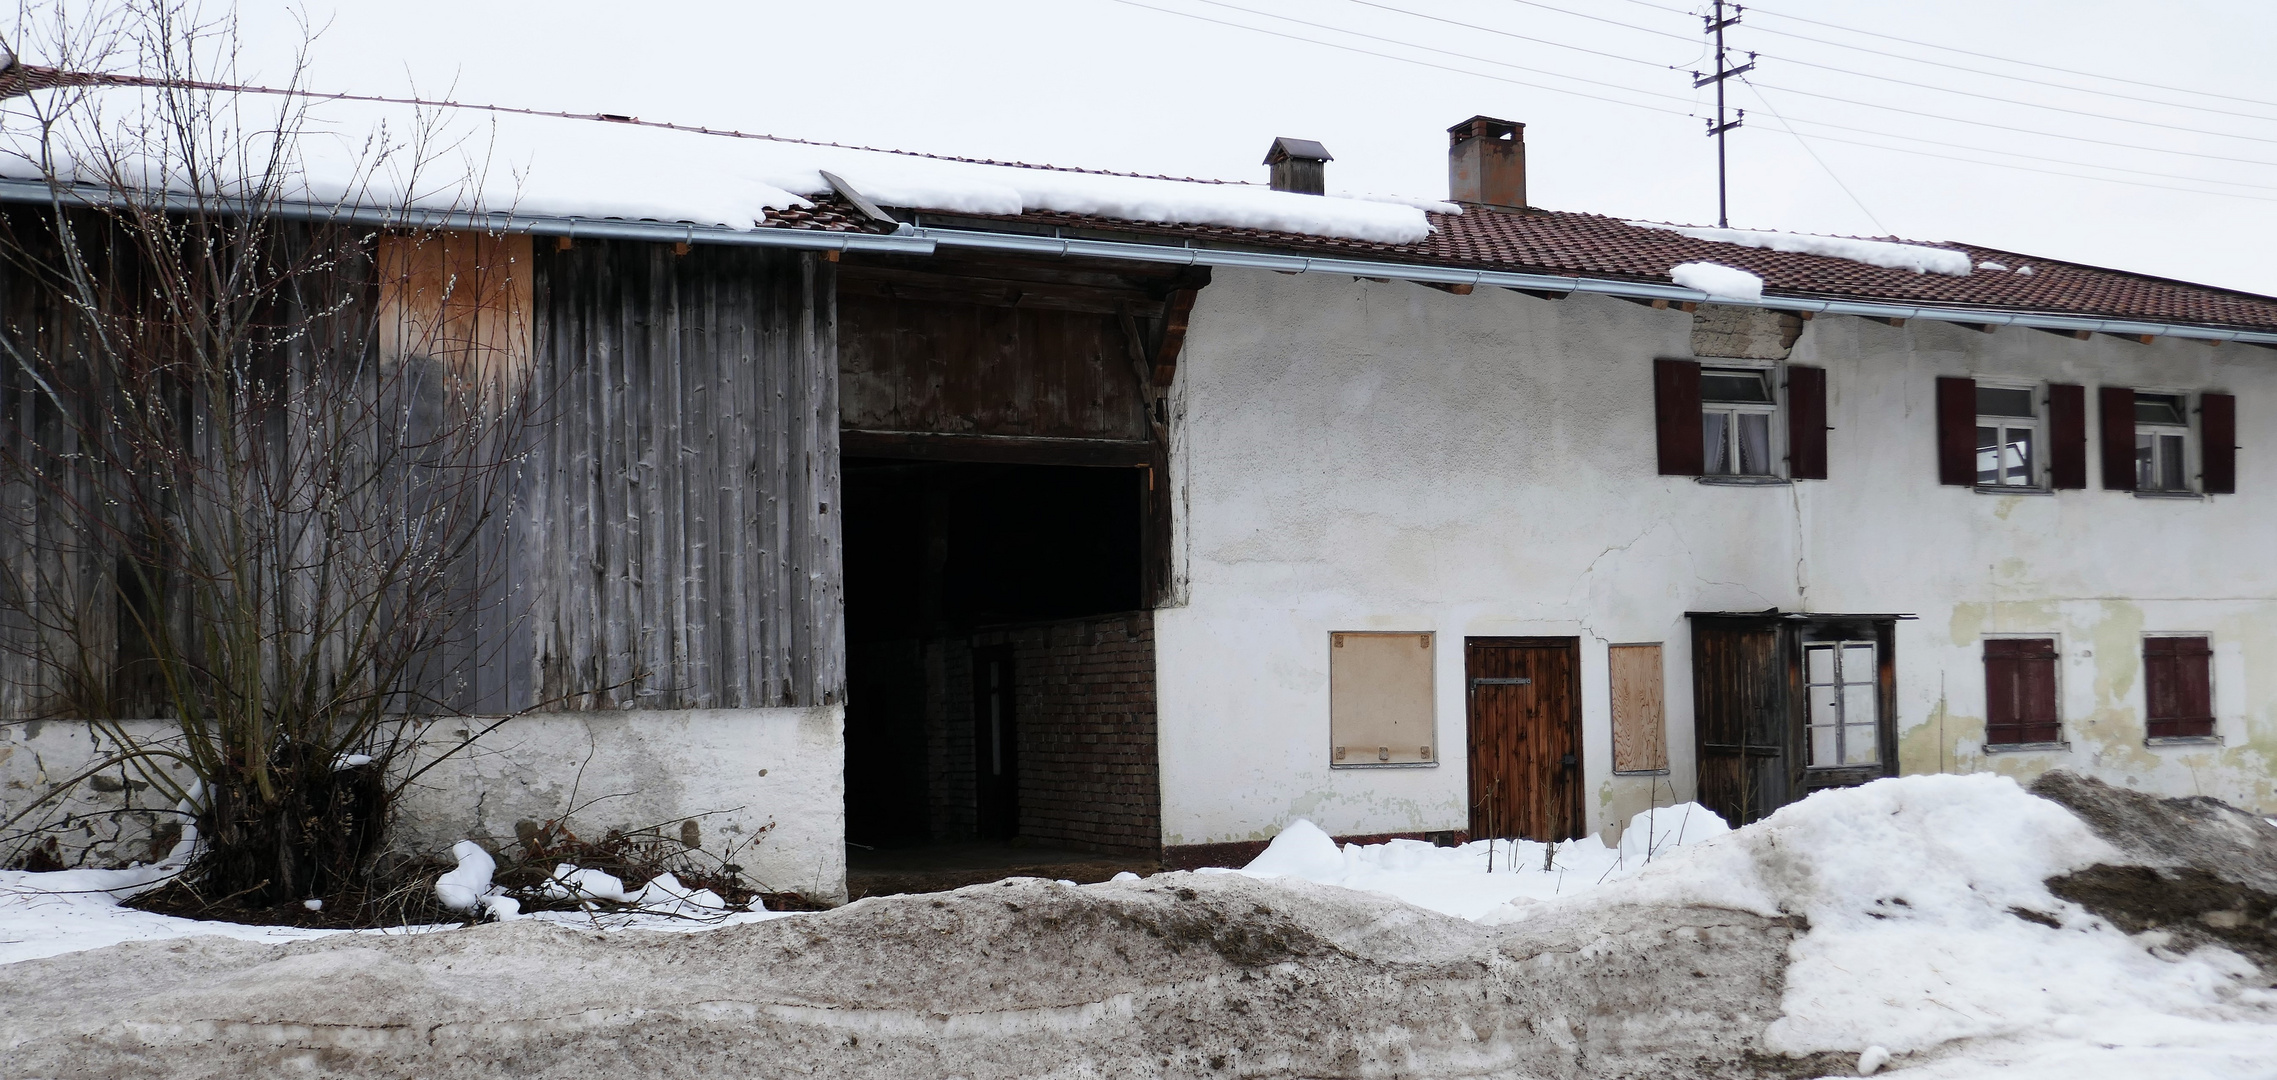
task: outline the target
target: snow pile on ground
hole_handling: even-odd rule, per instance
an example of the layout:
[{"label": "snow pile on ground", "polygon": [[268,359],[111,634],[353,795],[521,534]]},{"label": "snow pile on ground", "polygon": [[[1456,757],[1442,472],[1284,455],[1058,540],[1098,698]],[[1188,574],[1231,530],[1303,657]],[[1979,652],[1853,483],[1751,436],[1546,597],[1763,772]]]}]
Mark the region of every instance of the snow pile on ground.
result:
[{"label": "snow pile on ground", "polygon": [[1881,267],[1965,277],[1971,272],[1972,262],[1967,252],[1923,245],[1795,233],[1684,226],[1632,220],[1631,226],[1675,232],[1694,239],[1760,249],[1834,257]]},{"label": "snow pile on ground", "polygon": [[1676,284],[1703,292],[1718,298],[1752,301],[1761,299],[1764,285],[1762,278],[1748,271],[1709,262],[1688,262],[1671,267],[1669,275]]},{"label": "snow pile on ground", "polygon": [[[1790,1054],[1897,1055],[1908,1076],[1974,1076],[1982,1069],[2062,1080],[2145,1076],[2268,1077],[2277,1058],[2277,997],[2252,962],[2222,947],[2168,948],[2172,934],[2129,935],[2106,919],[2052,893],[2048,881],[2094,866],[2132,862],[2065,807],[1992,775],[1929,775],[1818,793],[1745,830],[1730,832],[1711,812],[1689,805],[1638,816],[1616,850],[1589,839],[1562,844],[1552,858],[1544,844],[1501,842],[1496,874],[1486,873],[1486,842],[1447,850],[1407,841],[1341,848],[1308,822],[1295,822],[1243,873],[1290,877],[1376,892],[1495,926],[1537,919],[1548,911],[1639,905],[1737,909],[1768,917],[1801,916],[1809,927],[1790,947],[1780,1016],[1763,1035],[1765,1049]],[[1649,861],[1637,849],[1647,833],[1655,837]]]},{"label": "snow pile on ground", "polygon": [[287,941],[321,936],[334,931],[196,921],[119,906],[123,900],[171,879],[181,867],[164,863],[116,870],[85,869],[48,872],[0,871],[0,965],[115,945],[121,942],[212,935],[255,941]]},{"label": "snow pile on ground", "polygon": [[1396,839],[1383,844],[1339,846],[1319,827],[1301,818],[1283,829],[1260,855],[1240,870],[1206,869],[1203,873],[1239,873],[1258,878],[1289,877],[1392,896],[1420,907],[1475,920],[1516,901],[1522,905],[1570,897],[1641,872],[1650,861],[1667,857],[1683,846],[1730,832],[1723,819],[1702,807],[1688,803],[1636,815],[1618,847],[1609,847],[1593,836],[1554,845],[1522,840],[1485,840],[1444,848],[1420,841]]},{"label": "snow pile on ground", "polygon": [[[1423,240],[1432,230],[1418,201],[1302,195],[1255,185],[1211,183],[958,161],[916,155],[667,129],[627,123],[447,109],[432,110],[421,167],[405,147],[422,131],[420,110],[365,102],[312,101],[295,162],[310,201],[624,219],[750,228],[769,210],[811,205],[806,196],[832,191],[824,171],[838,175],[878,205],[1006,216],[1037,209],[1151,222],[1243,227],[1400,244]],[[54,136],[61,158],[86,161],[89,145],[137,150],[136,133],[156,125],[155,95],[139,89],[36,91],[0,106],[0,175],[37,179],[41,145],[36,113],[78,103]],[[284,99],[257,95],[217,95],[212,112],[233,130],[250,133],[248,173],[265,162],[258,133],[272,130],[287,107]],[[147,162],[133,179],[146,186],[184,187],[163,163]],[[374,142],[399,148],[377,170],[369,167]]]}]

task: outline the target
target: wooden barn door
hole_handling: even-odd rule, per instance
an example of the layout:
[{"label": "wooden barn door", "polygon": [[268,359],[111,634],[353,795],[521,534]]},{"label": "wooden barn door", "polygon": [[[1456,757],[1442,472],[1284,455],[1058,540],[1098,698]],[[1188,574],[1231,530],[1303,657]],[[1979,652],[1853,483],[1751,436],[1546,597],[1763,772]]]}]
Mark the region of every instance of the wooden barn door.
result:
[{"label": "wooden barn door", "polygon": [[1583,832],[1578,664],[1578,638],[1472,638],[1466,640],[1466,675],[1469,748],[1470,832],[1474,838],[1517,837],[1542,841],[1570,840]]},{"label": "wooden barn door", "polygon": [[1771,620],[1694,616],[1692,623],[1699,801],[1737,827],[1760,819],[1792,799],[1793,737],[1789,705],[1790,666],[1781,625]]}]

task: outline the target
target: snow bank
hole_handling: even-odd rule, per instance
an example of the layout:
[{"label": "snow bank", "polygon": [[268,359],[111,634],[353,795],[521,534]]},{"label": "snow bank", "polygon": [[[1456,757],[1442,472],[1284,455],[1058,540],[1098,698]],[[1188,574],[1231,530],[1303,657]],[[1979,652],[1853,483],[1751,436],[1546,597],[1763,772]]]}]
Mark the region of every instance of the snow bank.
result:
[{"label": "snow bank", "polygon": [[[1253,185],[1184,181],[945,160],[915,155],[682,131],[619,123],[445,109],[423,130],[417,109],[360,102],[312,101],[295,163],[309,200],[437,209],[517,210],[531,214],[652,220],[750,228],[770,209],[811,205],[805,197],[832,190],[822,172],[834,172],[881,206],[990,215],[1046,210],[1152,222],[1243,227],[1400,244],[1423,240],[1432,230],[1418,201],[1300,195]],[[0,105],[0,175],[36,179],[41,143],[33,111],[77,102],[54,138],[65,160],[89,161],[88,147],[136,148],[130,133],[152,127],[154,95],[134,88],[94,91],[41,91]],[[278,124],[284,102],[272,96],[223,94],[212,100],[226,130],[259,133]],[[184,187],[168,165],[131,154],[140,185]],[[423,133],[428,150],[417,169],[407,146]],[[395,148],[373,168],[374,145]],[[255,145],[249,172],[265,161]]]},{"label": "snow bank", "polygon": [[1963,276],[1971,272],[1971,258],[1966,252],[1922,245],[1794,233],[1682,226],[1631,220],[1631,226],[1675,232],[1693,239],[1761,249],[1834,257],[1881,267]]},{"label": "snow bank", "polygon": [[1730,832],[1720,816],[1690,803],[1641,813],[1632,820],[1620,846],[1610,848],[1594,837],[1552,845],[1520,840],[1476,841],[1449,849],[1414,840],[1394,840],[1384,844],[1339,846],[1322,830],[1304,819],[1289,824],[1255,860],[1239,870],[1203,871],[1263,877],[1289,877],[1389,895],[1418,906],[1465,918],[1500,922],[1515,921],[1540,902],[1573,896],[1634,874],[1687,845]]},{"label": "snow bank", "polygon": [[[2222,949],[2164,956],[2088,912],[2051,895],[2044,880],[2102,862],[2126,861],[2063,806],[2027,793],[2008,777],[1935,775],[1881,781],[1856,789],[1824,793],[1783,809],[1743,835],[1764,885],[1783,909],[1809,918],[1811,929],[1793,947],[1782,1018],[1765,1034],[1768,1047],[1786,1052],[1861,1051],[1877,1044],[1903,1054],[1962,1039],[2046,1037],[2161,1042],[2210,1021],[2229,1019],[2238,1005],[2277,1005],[2277,996],[2245,985],[2253,965]],[[2277,1056],[2277,1028],[2271,1028],[2269,1050]]]},{"label": "snow bank", "polygon": [[1761,299],[1764,282],[1760,277],[1747,271],[1709,262],[1689,262],[1670,267],[1669,275],[1676,284],[1704,292],[1713,297],[1752,301]]},{"label": "snow bank", "polygon": [[[1920,1054],[1963,1043],[1968,1061],[2013,1066],[2044,1060],[2067,1063],[2029,1072],[2056,1080],[2149,1075],[2262,1077],[2277,1054],[2277,992],[2256,987],[2252,963],[2219,947],[2177,955],[2156,934],[2134,937],[2049,891],[2046,880],[2096,865],[2130,861],[2064,807],[1993,775],[1926,775],[1820,792],[1736,833],[1696,805],[1658,810],[1632,820],[1617,850],[1589,838],[1557,846],[1480,842],[1449,850],[1409,841],[1341,848],[1308,822],[1293,823],[1243,874],[1281,875],[1376,892],[1492,925],[1523,921],[1579,905],[1677,905],[1803,916],[1809,927],[1791,946],[1780,1015],[1763,1036],[1766,1048],[1784,1053]],[[1973,1067],[1903,1071],[1906,1076],[1975,1076]]]}]

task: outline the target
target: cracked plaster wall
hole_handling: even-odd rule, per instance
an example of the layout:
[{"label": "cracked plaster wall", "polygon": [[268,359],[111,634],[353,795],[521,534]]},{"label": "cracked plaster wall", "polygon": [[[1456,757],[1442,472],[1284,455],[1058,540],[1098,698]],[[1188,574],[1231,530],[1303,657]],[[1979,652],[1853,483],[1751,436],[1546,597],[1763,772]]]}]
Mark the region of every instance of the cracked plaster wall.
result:
[{"label": "cracked plaster wall", "polygon": [[[1692,355],[1693,317],[1592,296],[1550,302],[1499,289],[1459,297],[1405,283],[1222,270],[1196,306],[1174,393],[1172,484],[1178,504],[1173,605],[1157,613],[1165,843],[1263,839],[1299,815],[1341,834],[1461,829],[1467,825],[1462,638],[1541,634],[1581,639],[1584,786],[1590,829],[1611,831],[1637,810],[1693,796],[1689,610],[1782,609],[1920,615],[1899,625],[1897,652],[1902,770],[2037,772],[2059,764],[2162,793],[2208,794],[2276,808],[2277,696],[2255,659],[2277,653],[2277,572],[2253,557],[2277,529],[2277,470],[2260,469],[2256,447],[2276,445],[2277,372],[2257,349],[2077,340],[2015,328],[1987,334],[1933,322],[1898,328],[1837,316],[1805,323],[1790,359],[1829,370],[1830,480],[1764,487],[1716,487],[1655,473],[1651,360]],[[1943,374],[2230,392],[2239,395],[2241,495],[2184,502],[2094,490],[1998,497],[1936,484],[1933,379]],[[1393,770],[1328,769],[1328,634],[1368,629],[1436,632],[1439,767]],[[2066,754],[1982,754],[1982,632],[2050,632],[2065,639]],[[2222,747],[2143,746],[2137,637],[2141,630],[2206,630],[2215,634]],[[1606,646],[1664,641],[1670,772],[1666,777],[1612,775]]]}]

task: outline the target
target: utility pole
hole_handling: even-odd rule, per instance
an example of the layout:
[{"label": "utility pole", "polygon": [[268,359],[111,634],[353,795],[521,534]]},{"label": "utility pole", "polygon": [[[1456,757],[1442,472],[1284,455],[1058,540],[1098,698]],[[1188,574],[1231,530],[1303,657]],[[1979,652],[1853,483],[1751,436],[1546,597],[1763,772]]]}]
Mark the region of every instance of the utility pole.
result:
[{"label": "utility pole", "polygon": [[1748,62],[1737,67],[1729,67],[1724,32],[1726,28],[1738,24],[1744,9],[1736,3],[1728,5],[1730,14],[1726,16],[1726,0],[1713,0],[1712,13],[1703,17],[1707,33],[1714,37],[1715,69],[1710,75],[1694,71],[1696,89],[1714,83],[1716,91],[1716,114],[1706,133],[1716,140],[1718,184],[1718,227],[1729,228],[1725,133],[1743,125],[1745,110],[1738,110],[1733,119],[1726,120],[1726,80],[1754,69],[1756,56],[1750,52]]}]

